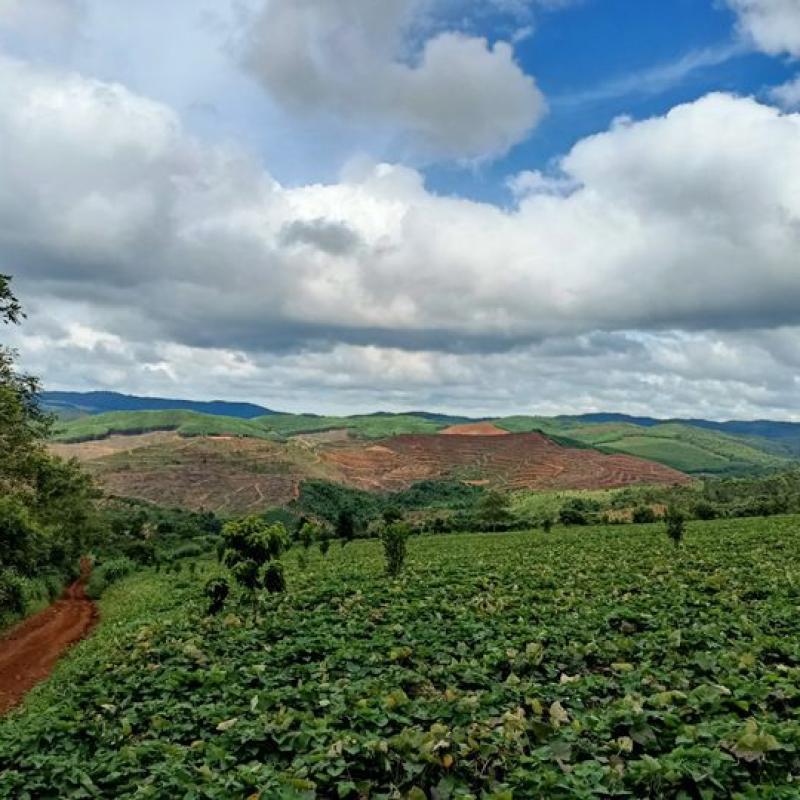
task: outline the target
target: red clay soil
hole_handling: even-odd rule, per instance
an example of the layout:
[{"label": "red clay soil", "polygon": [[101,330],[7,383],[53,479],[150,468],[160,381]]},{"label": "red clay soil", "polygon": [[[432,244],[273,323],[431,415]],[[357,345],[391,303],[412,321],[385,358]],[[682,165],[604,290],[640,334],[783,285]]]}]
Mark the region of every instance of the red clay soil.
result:
[{"label": "red clay soil", "polygon": [[683,473],[653,462],[626,455],[608,455],[592,450],[565,448],[537,432],[500,436],[459,436],[401,435],[369,445],[357,444],[332,448],[321,454],[322,459],[338,470],[347,484],[369,490],[395,490],[405,488],[417,480],[448,478],[468,482],[481,481],[501,489],[511,490],[520,489],[539,490],[615,488],[639,484],[688,484],[692,480]]},{"label": "red clay soil", "polygon": [[23,621],[9,632],[0,642],[0,715],[18,704],[29,690],[48,677],[58,660],[69,647],[87,635],[97,621],[98,616],[96,606],[85,594],[85,585],[88,569],[83,576],[69,587],[61,598],[43,611]]},{"label": "red clay soil", "polygon": [[443,435],[489,436],[500,436],[509,435],[508,431],[504,430],[489,422],[481,422],[477,423],[471,423],[455,425],[443,429],[439,433]]}]

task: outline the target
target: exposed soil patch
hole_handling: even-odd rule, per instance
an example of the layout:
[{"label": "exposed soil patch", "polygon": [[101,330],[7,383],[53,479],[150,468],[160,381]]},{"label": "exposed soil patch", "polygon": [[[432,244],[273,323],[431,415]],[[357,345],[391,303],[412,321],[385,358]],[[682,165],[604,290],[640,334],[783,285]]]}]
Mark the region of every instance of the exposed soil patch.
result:
[{"label": "exposed soil patch", "polygon": [[415,481],[443,478],[488,484],[501,489],[592,489],[615,488],[638,484],[687,484],[692,480],[682,473],[653,462],[625,455],[607,455],[597,451],[562,447],[539,433],[523,433],[500,436],[456,435],[443,436],[415,435],[397,436],[370,447],[344,446],[323,452],[321,456],[341,473],[345,482],[356,487],[372,490],[395,490],[405,488]]},{"label": "exposed soil patch", "polygon": [[489,422],[480,422],[478,423],[470,423],[450,426],[440,431],[440,435],[482,436],[504,436],[509,435],[508,431],[504,430]]},{"label": "exposed soil patch", "polygon": [[84,575],[67,589],[61,598],[43,611],[24,620],[11,630],[0,642],[0,714],[4,713],[19,703],[29,690],[49,676],[56,663],[66,650],[89,633],[98,618],[96,606],[85,594],[85,582],[89,571],[84,568]]},{"label": "exposed soil patch", "polygon": [[68,459],[74,457],[83,462],[87,462],[119,453],[130,452],[143,447],[170,442],[178,442],[182,438],[175,432],[158,431],[143,434],[125,435],[114,435],[103,439],[77,443],[64,443],[54,442],[49,445],[49,451],[60,457]]}]

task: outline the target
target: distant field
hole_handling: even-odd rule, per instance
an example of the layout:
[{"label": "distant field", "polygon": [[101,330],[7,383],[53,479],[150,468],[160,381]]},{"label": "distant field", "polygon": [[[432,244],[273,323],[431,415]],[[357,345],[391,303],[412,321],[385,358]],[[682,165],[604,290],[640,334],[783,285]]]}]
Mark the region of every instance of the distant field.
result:
[{"label": "distant field", "polygon": [[206,617],[202,586],[221,567],[201,560],[195,576],[141,572],[112,587],[102,601],[102,623],[96,634],[75,648],[48,682],[34,691],[20,714],[0,720],[0,797],[284,798],[290,800],[382,798],[472,800],[611,798],[785,800],[797,799],[798,703],[800,696],[800,578],[799,517],[691,523],[682,546],[675,548],[659,525],[412,538],[405,571],[398,580],[387,579],[378,541],[333,546],[325,559],[313,547],[301,569],[296,550],[284,556],[289,591],[266,599],[258,619],[233,601],[217,618]]}]

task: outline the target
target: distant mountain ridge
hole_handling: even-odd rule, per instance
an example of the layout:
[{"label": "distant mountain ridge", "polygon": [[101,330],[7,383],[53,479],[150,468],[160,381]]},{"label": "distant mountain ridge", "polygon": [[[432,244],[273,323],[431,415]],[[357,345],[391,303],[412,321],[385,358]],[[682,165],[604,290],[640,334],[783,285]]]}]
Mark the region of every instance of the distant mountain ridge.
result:
[{"label": "distant mountain ridge", "polygon": [[275,411],[252,403],[219,401],[199,401],[130,395],[108,391],[75,392],[61,391],[45,391],[40,393],[40,399],[43,407],[56,413],[64,413],[69,416],[92,415],[116,411],[150,411],[185,410],[220,416],[248,419],[275,414]]}]

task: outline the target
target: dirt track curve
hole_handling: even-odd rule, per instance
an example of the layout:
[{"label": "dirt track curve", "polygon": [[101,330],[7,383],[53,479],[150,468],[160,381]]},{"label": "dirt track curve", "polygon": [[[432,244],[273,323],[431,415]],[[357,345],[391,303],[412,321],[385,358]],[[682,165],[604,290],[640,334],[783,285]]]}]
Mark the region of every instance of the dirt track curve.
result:
[{"label": "dirt track curve", "polygon": [[87,635],[94,625],[98,616],[96,606],[85,594],[86,571],[83,576],[69,587],[61,598],[43,611],[22,621],[0,640],[0,714],[4,713],[19,703],[28,691],[48,676],[66,649]]}]

